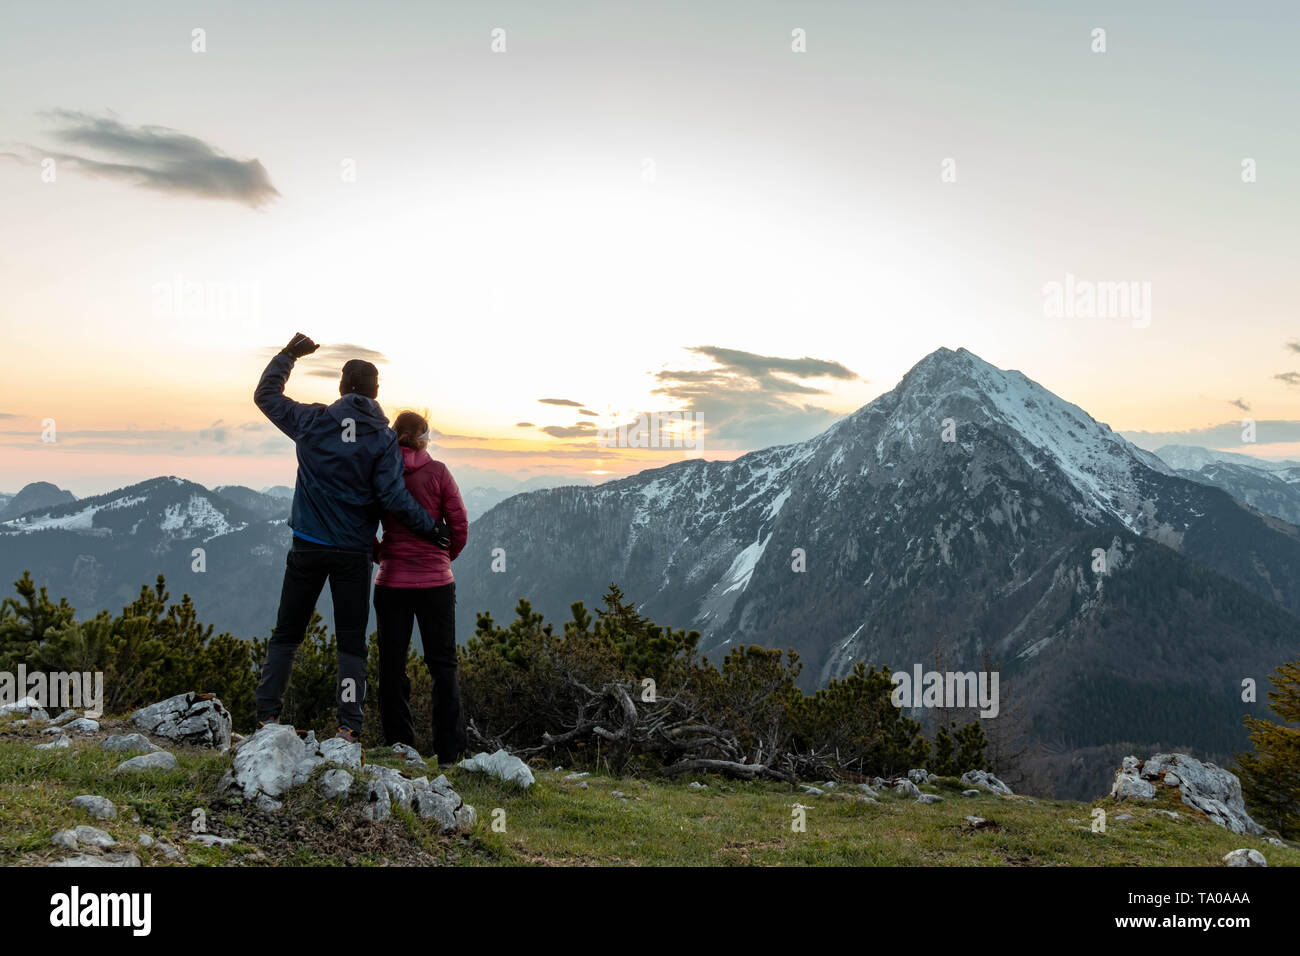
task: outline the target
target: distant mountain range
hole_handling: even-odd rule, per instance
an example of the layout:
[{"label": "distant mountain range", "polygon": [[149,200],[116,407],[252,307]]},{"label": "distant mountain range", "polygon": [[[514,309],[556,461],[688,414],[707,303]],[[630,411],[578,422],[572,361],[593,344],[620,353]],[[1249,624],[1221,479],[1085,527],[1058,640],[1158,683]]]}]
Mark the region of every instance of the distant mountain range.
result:
[{"label": "distant mountain range", "polygon": [[[1245,743],[1241,714],[1262,712],[1268,673],[1300,648],[1300,466],[1172,445],[1147,453],[1019,372],[997,369],[966,350],[939,349],[914,366],[896,387],[806,442],[756,451],[731,461],[688,460],[605,484],[507,492],[477,487],[464,492],[474,519],[466,551],[456,563],[460,638],[468,637],[481,610],[507,622],[521,596],[559,624],[578,599],[593,607],[612,580],[658,623],[699,629],[711,660],[742,643],[796,649],[809,690],[863,662],[899,669],[995,669],[1001,673],[1005,712],[1016,711],[1059,795],[1093,795],[1117,763],[1116,753],[1185,748],[1224,763]],[[270,632],[289,533],[287,489],[213,488],[169,476],[81,500],[42,482],[7,500],[0,525],[0,580],[13,581],[25,569],[84,614],[122,607],[162,571],[174,596],[190,592],[203,619],[243,637]],[[1240,702],[1242,679],[1259,683],[1261,704]],[[194,548],[204,548],[206,571],[192,571]]]},{"label": "distant mountain range", "polygon": [[[845,673],[858,661],[907,669],[945,659],[953,670],[980,669],[986,658],[1016,690],[1036,741],[1054,754],[1060,792],[1093,792],[1098,780],[1074,781],[1078,759],[1115,742],[1188,746],[1221,760],[1242,743],[1240,681],[1249,676],[1259,682],[1300,645],[1300,529],[1243,503],[1212,483],[1225,477],[1222,464],[1206,464],[1192,479],[1021,374],[996,368],[964,350],[939,350],[917,363],[895,388],[806,442],[758,451],[729,462],[685,461],[591,488],[562,488],[515,496],[477,521],[456,571],[463,632],[473,625],[463,610],[485,609],[507,621],[521,596],[553,620],[565,620],[573,600],[592,606],[613,580],[655,621],[702,631],[701,647],[715,657],[741,643],[797,649],[808,689]],[[495,548],[505,557],[505,571],[491,571]],[[1114,760],[1110,754],[1092,761],[1098,772]],[[1104,553],[1105,573],[1092,569]]]}]

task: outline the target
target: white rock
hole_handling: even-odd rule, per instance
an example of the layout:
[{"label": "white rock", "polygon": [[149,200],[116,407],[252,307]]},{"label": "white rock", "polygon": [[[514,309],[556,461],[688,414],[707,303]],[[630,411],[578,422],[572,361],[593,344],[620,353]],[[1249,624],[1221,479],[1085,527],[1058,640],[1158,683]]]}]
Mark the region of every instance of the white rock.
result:
[{"label": "white rock", "polygon": [[448,795],[435,791],[417,791],[413,800],[413,809],[423,819],[432,819],[437,821],[442,832],[451,832],[459,826],[456,815],[462,804],[460,798],[454,794]]},{"label": "white rock", "polygon": [[241,797],[260,806],[273,809],[279,798],[292,786],[297,766],[310,756],[291,725],[271,724],[264,727],[243,742],[236,752],[232,765],[218,785],[220,793]]},{"label": "white rock", "polygon": [[822,795],[826,792],[818,787],[807,785],[805,785],[801,788],[804,793],[811,795]]},{"label": "white rock", "polygon": [[1283,841],[1274,837],[1266,837],[1264,841],[1271,845],[1281,847],[1286,847],[1287,844]]},{"label": "white rock", "polygon": [[148,847],[153,846],[155,842],[152,836],[147,833],[141,832],[137,838],[139,844],[144,847]]},{"label": "white rock", "polygon": [[237,838],[224,837],[213,834],[203,833],[193,835],[188,838],[188,842],[209,846],[226,847],[238,843]]},{"label": "white rock", "polygon": [[175,756],[171,752],[159,750],[159,751],[130,758],[117,766],[114,772],[138,772],[154,770],[172,770],[177,768],[178,764]]},{"label": "white rock", "polygon": [[99,721],[84,717],[80,717],[62,725],[62,730],[69,733],[86,734],[93,734],[99,732],[100,726]]},{"label": "white rock", "polygon": [[1217,824],[1239,834],[1262,834],[1266,830],[1250,817],[1245,807],[1239,779],[1233,774],[1209,762],[1203,762],[1186,754],[1173,753],[1155,755],[1141,765],[1141,776],[1148,779],[1175,777],[1185,805],[1202,812]]},{"label": "white rock", "polygon": [[365,803],[362,810],[363,816],[373,822],[382,822],[391,818],[391,802],[388,789],[382,779],[371,777],[368,782]]},{"label": "white rock", "polygon": [[916,802],[925,805],[935,804],[943,801],[943,797],[933,794],[927,794],[923,793],[918,795]]},{"label": "white rock", "polygon": [[35,698],[27,696],[11,704],[0,705],[0,717],[16,714],[24,715],[33,719],[48,720],[49,718],[47,713]]},{"label": "white rock", "polygon": [[202,698],[194,693],[184,693],[134,711],[131,717],[133,723],[148,733],[178,742],[225,751],[231,744],[231,716],[218,698],[212,697]]},{"label": "white rock", "polygon": [[124,854],[108,854],[97,856],[81,855],[50,863],[49,867],[140,867],[140,861],[134,854],[126,853]]},{"label": "white rock", "polygon": [[962,791],[962,795],[968,797],[975,797],[980,795],[981,791],[977,789],[968,789]]},{"label": "white rock", "polygon": [[859,789],[863,791],[863,793],[872,798],[878,797],[879,793],[866,783],[858,784]]},{"label": "white rock", "polygon": [[348,771],[341,769],[330,769],[323,774],[318,782],[318,790],[326,800],[346,800],[355,779]]},{"label": "white rock", "polygon": [[1154,785],[1143,779],[1140,774],[1140,763],[1137,758],[1132,756],[1123,758],[1121,770],[1115,775],[1110,794],[1115,800],[1136,799],[1147,800],[1156,797],[1156,789]]},{"label": "white rock", "polygon": [[[522,789],[527,789],[533,785],[535,778],[530,768],[519,758],[502,749],[490,754],[482,752],[460,762],[458,766],[463,769],[475,772],[482,772],[506,782],[514,784]],[[567,779],[573,779],[575,775],[570,775]]]},{"label": "white rock", "polygon": [[45,751],[66,749],[70,747],[70,739],[65,735],[61,735],[46,743],[37,745],[34,749]]},{"label": "white rock", "polygon": [[66,709],[51,721],[54,726],[59,726],[78,717],[78,712],[73,709]]},{"label": "white rock", "polygon": [[474,807],[463,803],[462,806],[455,811],[454,817],[457,828],[464,830],[471,830],[476,820],[476,812]]},{"label": "white rock", "polygon": [[104,739],[100,745],[102,750],[114,752],[133,752],[147,754],[162,750],[138,732],[125,735],[112,735]]},{"label": "white rock", "polygon": [[929,774],[925,769],[912,769],[907,772],[907,778],[916,785],[924,784],[928,782]]},{"label": "white rock", "polygon": [[893,786],[893,792],[897,794],[918,798],[920,796],[920,792],[916,785],[909,779],[899,779]]},{"label": "white rock", "polygon": [[115,819],[118,814],[118,809],[112,802],[102,796],[92,795],[79,795],[70,801],[72,805],[84,810],[92,816],[99,819]]},{"label": "white rock", "polygon": [[707,785],[704,784],[698,781],[693,781],[687,786],[691,789],[707,789]]},{"label": "white rock", "polygon": [[1230,867],[1267,867],[1266,858],[1258,850],[1242,848],[1231,851],[1223,857],[1224,864]]},{"label": "white rock", "polygon": [[982,770],[972,770],[965,773],[960,777],[960,782],[968,787],[988,790],[995,793],[1008,796],[1013,795],[1012,790],[1003,782],[992,774]]},{"label": "white rock", "polygon": [[72,831],[74,838],[78,844],[93,846],[103,849],[109,848],[115,845],[117,841],[106,831],[89,825],[77,825]]},{"label": "white rock", "polygon": [[349,742],[337,736],[320,742],[317,748],[318,755],[326,762],[336,764],[348,769],[358,771],[362,769],[362,749],[359,742]]},{"label": "white rock", "polygon": [[63,848],[77,849],[78,843],[74,830],[70,829],[64,829],[58,831],[52,836],[51,841],[52,845]]},{"label": "white rock", "polygon": [[366,769],[367,774],[372,780],[377,781],[385,787],[389,796],[390,806],[395,806],[405,809],[410,809],[415,792],[412,781],[402,775],[400,771],[391,768],[375,765],[369,765]]}]

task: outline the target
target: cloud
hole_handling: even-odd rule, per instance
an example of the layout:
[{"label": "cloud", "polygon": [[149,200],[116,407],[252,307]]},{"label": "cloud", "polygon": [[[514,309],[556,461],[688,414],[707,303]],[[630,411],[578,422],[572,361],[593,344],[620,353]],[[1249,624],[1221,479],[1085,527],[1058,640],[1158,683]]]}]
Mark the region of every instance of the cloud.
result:
[{"label": "cloud", "polygon": [[[1221,424],[1174,432],[1120,431],[1122,436],[1142,448],[1153,451],[1165,445],[1188,445],[1219,449],[1235,448],[1242,445],[1242,425],[1238,422],[1228,422]],[[1267,420],[1256,422],[1256,444],[1280,444],[1300,442],[1300,420]]]},{"label": "cloud", "polygon": [[517,422],[515,427],[524,428],[531,428],[536,427],[534,423],[530,422]]},{"label": "cloud", "polygon": [[592,417],[599,417],[599,413],[585,408],[581,408],[578,410],[578,414],[584,415]]},{"label": "cloud", "polygon": [[544,433],[555,438],[590,437],[596,429],[595,424],[588,422],[579,422],[570,427],[560,426],[547,426],[540,429]]},{"label": "cloud", "polygon": [[1250,405],[1246,403],[1243,399],[1238,398],[1233,400],[1229,400],[1229,404],[1230,404],[1238,408],[1242,411],[1248,413],[1251,409]]},{"label": "cloud", "polygon": [[1288,372],[1275,375],[1274,378],[1284,382],[1286,384],[1292,386],[1300,385],[1300,373],[1296,372]]},{"label": "cloud", "polygon": [[280,196],[270,181],[266,169],[257,159],[237,160],[201,139],[164,126],[130,126],[111,116],[98,116],[70,110],[57,110],[47,114],[60,124],[51,132],[58,140],[104,155],[102,160],[79,153],[66,153],[29,147],[29,163],[48,157],[94,176],[126,180],[137,186],[163,192],[239,203],[256,208]]},{"label": "cloud", "polygon": [[827,395],[827,390],[803,383],[801,379],[829,378],[841,381],[856,381],[860,377],[841,363],[808,357],[798,358],[777,357],[712,346],[700,346],[687,350],[714,362],[714,367],[702,369],[663,369],[655,374],[659,386],[652,390],[703,416],[707,447],[759,447],[801,440],[819,432],[841,416],[837,413],[793,396]]},{"label": "cloud", "polygon": [[541,403],[559,406],[581,408],[583,403],[567,399],[545,398],[537,400]]},{"label": "cloud", "polygon": [[1300,340],[1292,340],[1283,346],[1293,352],[1300,353]]}]

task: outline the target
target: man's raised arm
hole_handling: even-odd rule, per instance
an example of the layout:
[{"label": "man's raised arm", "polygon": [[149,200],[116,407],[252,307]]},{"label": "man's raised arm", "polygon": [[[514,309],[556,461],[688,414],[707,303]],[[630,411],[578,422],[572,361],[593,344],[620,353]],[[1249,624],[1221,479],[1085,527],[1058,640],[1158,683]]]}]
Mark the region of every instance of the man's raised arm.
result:
[{"label": "man's raised arm", "polygon": [[301,333],[296,333],[287,346],[274,356],[264,371],[254,393],[254,402],[269,420],[292,439],[297,440],[300,434],[304,405],[285,396],[284,389],[289,375],[297,359],[316,351],[319,345]]}]

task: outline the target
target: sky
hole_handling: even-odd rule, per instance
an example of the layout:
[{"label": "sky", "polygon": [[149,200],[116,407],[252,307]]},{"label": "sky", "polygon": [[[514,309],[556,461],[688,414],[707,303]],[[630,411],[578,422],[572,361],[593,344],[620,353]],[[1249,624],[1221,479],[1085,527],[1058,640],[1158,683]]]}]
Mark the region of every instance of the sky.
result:
[{"label": "sky", "polygon": [[[333,401],[342,360],[368,356],[380,366],[383,407],[428,409],[436,450],[463,484],[508,486],[529,479],[600,481],[696,454],[718,458],[811,436],[888,389],[933,349],[965,347],[1000,367],[1017,369],[1143,444],[1208,444],[1273,458],[1300,457],[1300,269],[1296,269],[1300,9],[1289,3],[701,2],[94,4],[8,0],[0,9],[0,324],[7,361],[0,396],[0,492],[45,479],[85,496],[164,473],[214,484],[293,484],[292,445],[259,416],[251,394],[268,357],[300,330],[323,345],[293,373],[287,393],[300,401]],[[596,429],[673,409],[701,416],[703,438],[694,450],[605,448]],[[1238,448],[1244,418],[1257,422],[1256,443]]]}]

